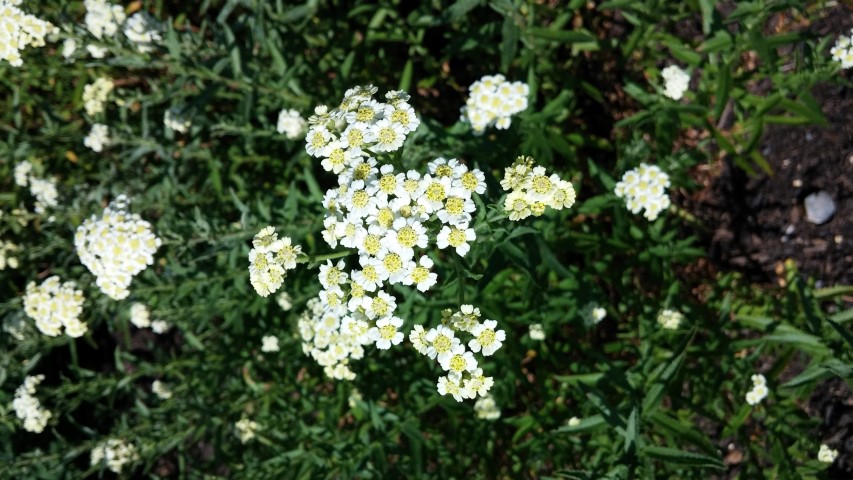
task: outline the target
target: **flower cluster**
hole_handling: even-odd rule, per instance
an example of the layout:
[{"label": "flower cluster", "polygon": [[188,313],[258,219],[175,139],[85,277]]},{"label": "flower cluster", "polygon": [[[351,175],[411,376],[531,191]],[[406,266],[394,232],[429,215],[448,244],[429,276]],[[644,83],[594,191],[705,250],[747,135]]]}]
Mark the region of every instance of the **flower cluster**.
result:
[{"label": "flower cluster", "polygon": [[126,20],[126,15],[123,7],[119,5],[114,5],[106,0],[85,0],[84,3],[87,12],[84,20],[87,30],[98,39],[113,37],[117,32],[120,25]]},{"label": "flower cluster", "polygon": [[480,398],[474,403],[474,410],[476,413],[478,419],[495,420],[501,417],[501,411],[490,394]]},{"label": "flower cluster", "polygon": [[761,374],[753,374],[751,378],[753,385],[752,389],[747,393],[745,399],[749,405],[755,405],[761,402],[768,394],[768,390],[765,377]]},{"label": "flower cluster", "polygon": [[277,122],[277,132],[284,135],[291,140],[302,138],[305,133],[307,124],[297,110],[290,109],[280,111]]},{"label": "flower cluster", "polygon": [[57,207],[58,203],[58,192],[56,186],[56,180],[52,179],[40,178],[32,173],[33,167],[28,161],[22,161],[16,165],[14,172],[15,183],[20,186],[29,186],[30,192],[35,198],[35,213],[45,213],[47,208]]},{"label": "flower cluster", "polygon": [[656,166],[643,163],[637,168],[627,171],[616,185],[614,192],[618,198],[625,198],[627,207],[632,213],[636,214],[645,209],[644,217],[650,221],[655,221],[661,212],[669,208],[671,202],[666,190],[670,185],[669,176]]},{"label": "flower cluster", "polygon": [[590,302],[583,307],[580,312],[581,317],[584,323],[587,327],[591,327],[601,322],[607,316],[607,311],[594,302]]},{"label": "flower cluster", "polygon": [[119,474],[123,470],[124,466],[139,459],[138,453],[134,445],[123,440],[117,439],[110,439],[96,446],[91,450],[90,463],[93,466],[106,465],[108,469],[115,473]]},{"label": "flower cluster", "polygon": [[164,126],[168,129],[181,133],[187,133],[192,125],[192,118],[185,112],[183,107],[173,107],[165,111],[164,116]]},{"label": "flower cluster", "polygon": [[853,29],[851,29],[849,36],[840,35],[835,44],[830,51],[833,60],[840,63],[842,69],[845,69],[853,67]]},{"label": "flower cluster", "polygon": [[546,336],[543,325],[539,323],[529,325],[529,335],[531,340],[541,341],[546,338]]},{"label": "flower cluster", "polygon": [[670,65],[662,70],[661,74],[664,80],[664,95],[674,100],[680,100],[682,97],[684,92],[688,89],[690,80],[690,75],[679,67],[675,65]]},{"label": "flower cluster", "polygon": [[660,312],[657,318],[657,323],[663,327],[663,328],[673,330],[677,329],[683,320],[684,317],[682,313],[674,310],[665,309]]},{"label": "flower cluster", "polygon": [[93,116],[104,111],[104,105],[107,100],[107,98],[114,88],[114,84],[111,79],[104,77],[100,77],[91,84],[84,85],[82,98],[87,115]]},{"label": "flower cluster", "polygon": [[138,214],[128,213],[129,200],[125,195],[121,195],[108,205],[101,216],[94,215],[82,223],[78,228],[75,235],[75,247],[81,261],[97,278],[96,283],[103,293],[116,300],[125,299],[129,294],[129,287],[133,277],[154,263],[153,256],[161,244],[161,240],[152,232],[150,223],[140,218]]},{"label": "flower cluster", "polygon": [[253,248],[249,253],[249,260],[250,282],[259,295],[266,297],[280,288],[283,283],[287,270],[295,269],[297,264],[297,257],[302,253],[300,245],[292,245],[289,236],[279,239],[274,227],[266,226],[253,238]]},{"label": "flower cluster", "polygon": [[34,397],[36,388],[44,379],[44,375],[38,375],[36,376],[27,376],[23,384],[16,389],[15,395],[12,405],[18,418],[23,420],[23,426],[25,430],[36,433],[41,433],[45,427],[52,414],[49,410],[43,408],[38,399]]},{"label": "flower cluster", "polygon": [[260,426],[256,422],[244,417],[235,423],[236,434],[242,443],[246,443],[255,437],[256,432],[259,430]]},{"label": "flower cluster", "polygon": [[64,327],[66,334],[74,338],[82,336],[87,330],[87,325],[78,318],[81,313],[84,300],[82,291],[76,289],[76,283],[70,282],[60,283],[59,276],[51,276],[38,286],[32,281],[27,286],[23,300],[25,313],[34,320],[37,328],[44,334],[50,336],[58,336]]},{"label": "flower cluster", "polygon": [[[442,325],[426,330],[420,325],[416,325],[409,335],[409,339],[418,352],[437,361],[446,374],[438,378],[437,389],[440,395],[452,395],[455,400],[472,399],[478,396],[485,397],[494,382],[493,378],[484,376],[483,371],[473,353],[480,353],[484,356],[491,356],[499,349],[506,338],[506,333],[502,330],[497,329],[497,322],[493,320],[480,321],[480,310],[470,305],[462,305],[459,311],[453,312],[449,309],[442,311]],[[467,342],[468,349],[456,333],[464,332],[473,338]]]},{"label": "flower cluster", "polygon": [[151,328],[154,333],[159,334],[165,333],[171,326],[166,321],[160,320],[151,320],[149,309],[144,304],[138,303],[132,303],[130,310],[130,322],[138,328]]},{"label": "flower cluster", "polygon": [[53,25],[32,15],[27,14],[18,8],[23,0],[0,0],[0,60],[4,60],[14,67],[18,67],[22,65],[21,51],[28,47],[40,47],[45,45],[45,35],[58,33],[58,29]]},{"label": "flower cluster", "polygon": [[261,351],[263,352],[272,353],[280,351],[279,342],[278,337],[271,335],[266,336],[262,337],[262,344]]},{"label": "flower cluster", "polygon": [[145,11],[139,11],[133,15],[125,22],[123,30],[125,35],[131,42],[135,43],[138,51],[142,53],[152,52],[155,48],[155,44],[160,42],[162,38],[160,31],[164,27],[151,15]]},{"label": "flower cluster", "polygon": [[89,134],[84,139],[84,145],[96,152],[101,152],[105,146],[110,145],[109,132],[109,126],[95,122],[92,127]]},{"label": "flower cluster", "polygon": [[344,315],[342,309],[331,306],[319,297],[315,297],[307,302],[305,311],[298,320],[298,329],[303,342],[302,347],[304,353],[310,356],[321,366],[328,377],[340,380],[353,380],[356,374],[349,368],[349,359],[358,360],[364,357],[364,346],[372,342],[368,333],[370,329],[369,320],[363,313],[358,312],[352,315]]},{"label": "flower cluster", "polygon": [[154,380],[152,383],[151,390],[156,396],[162,400],[166,400],[170,399],[173,395],[173,393],[169,387],[163,382],[159,380]]},{"label": "flower cluster", "polygon": [[11,269],[19,268],[19,261],[15,253],[19,251],[19,246],[12,242],[5,242],[0,239],[0,270],[5,270],[7,266]]},{"label": "flower cluster", "polygon": [[544,166],[537,166],[531,157],[519,156],[511,166],[505,169],[505,175],[501,183],[504,190],[510,192],[505,199],[504,208],[508,214],[510,220],[516,221],[524,219],[531,215],[542,216],[547,206],[559,210],[570,207],[575,203],[576,195],[572,182],[561,180],[557,174],[548,175]]},{"label": "flower cluster", "polygon": [[283,291],[276,297],[276,301],[282,310],[287,311],[291,310],[293,306],[292,303],[292,299],[289,293]]},{"label": "flower cluster", "polygon": [[476,81],[469,88],[469,97],[462,111],[462,120],[470,123],[475,134],[482,134],[486,128],[493,126],[499,129],[507,129],[511,123],[511,116],[527,109],[529,90],[528,85],[522,82],[508,82],[502,74],[496,75],[487,75]]},{"label": "flower cluster", "polygon": [[821,444],[817,457],[818,461],[826,463],[833,463],[839,454],[838,450],[832,449],[827,445]]}]

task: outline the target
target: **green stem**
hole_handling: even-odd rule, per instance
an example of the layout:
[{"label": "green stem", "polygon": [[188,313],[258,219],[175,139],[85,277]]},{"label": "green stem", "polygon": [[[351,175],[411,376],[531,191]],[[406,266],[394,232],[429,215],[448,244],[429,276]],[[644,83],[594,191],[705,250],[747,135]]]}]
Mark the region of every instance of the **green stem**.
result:
[{"label": "green stem", "polygon": [[454,261],[457,279],[458,285],[458,302],[460,306],[465,304],[464,289],[463,274],[463,270],[461,260],[458,255],[452,254],[452,257]]}]

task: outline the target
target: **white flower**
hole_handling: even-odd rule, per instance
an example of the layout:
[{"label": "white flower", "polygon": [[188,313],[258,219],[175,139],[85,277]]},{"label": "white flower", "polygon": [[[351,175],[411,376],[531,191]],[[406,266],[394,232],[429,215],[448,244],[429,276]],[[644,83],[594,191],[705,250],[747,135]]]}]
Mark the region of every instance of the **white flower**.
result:
[{"label": "white flower", "polygon": [[452,349],[460,343],[459,339],[455,337],[455,332],[442,325],[433,328],[428,331],[425,338],[428,343],[428,346],[426,355],[441,362],[447,359],[452,353]]},{"label": "white flower", "polygon": [[110,145],[109,133],[109,129],[107,125],[97,123],[92,126],[89,134],[84,139],[84,146],[91,148],[94,152],[101,152],[105,146]]},{"label": "white flower", "polygon": [[663,328],[673,330],[677,329],[683,320],[683,314],[677,311],[666,309],[661,311],[657,318],[657,321]]},{"label": "white flower", "polygon": [[101,216],[94,215],[82,223],[77,229],[74,241],[76,250],[81,262],[97,277],[96,283],[103,293],[116,300],[125,299],[129,294],[129,288],[132,278],[154,263],[154,255],[162,242],[152,231],[151,224],[137,215],[128,213],[129,200],[125,195],[121,195],[108,205]]},{"label": "white flower", "polygon": [[745,399],[749,405],[755,405],[761,402],[768,394],[768,387],[764,384],[759,384],[757,383],[753,385],[753,388],[746,395]]},{"label": "white flower", "polygon": [[489,395],[479,398],[474,405],[474,410],[476,413],[478,418],[486,420],[495,420],[501,417],[501,411],[497,406],[495,400],[490,396]]},{"label": "white flower", "polygon": [[449,376],[445,376],[439,377],[437,384],[437,390],[440,395],[452,395],[457,402],[463,401],[466,396],[460,379]]},{"label": "white flower", "polygon": [[66,60],[66,61],[70,61],[73,54],[77,48],[77,44],[76,40],[72,38],[69,38],[64,41],[62,46],[61,53]]},{"label": "white flower", "polygon": [[277,352],[280,350],[279,345],[279,341],[277,337],[270,335],[262,337],[262,344],[261,351],[270,353],[273,352]]},{"label": "white flower", "polygon": [[574,416],[569,419],[567,423],[569,427],[574,427],[580,424],[581,422],[580,418]]},{"label": "white flower", "polygon": [[256,436],[256,433],[260,428],[259,424],[244,417],[235,424],[236,433],[241,442],[245,444]]},{"label": "white flower", "polygon": [[441,367],[452,375],[460,375],[464,372],[469,372],[477,369],[477,362],[472,352],[466,350],[464,345],[460,344],[456,344],[451,349],[448,355],[445,355],[443,359],[439,359]]},{"label": "white flower", "polygon": [[290,295],[286,292],[281,292],[276,298],[277,304],[283,309],[281,310],[287,311],[291,310],[292,306],[292,300]]},{"label": "white flower", "polygon": [[305,133],[307,125],[306,121],[301,116],[297,110],[290,109],[280,111],[277,122],[277,132],[285,135],[288,139],[293,140],[301,138]]},{"label": "white flower", "polygon": [[371,328],[369,333],[371,340],[375,341],[377,348],[385,350],[389,349],[392,345],[398,345],[404,338],[404,334],[397,329],[403,325],[403,320],[395,316],[380,318],[376,323],[376,327]]},{"label": "white flower", "polygon": [[837,457],[839,452],[837,450],[829,448],[826,444],[821,444],[817,457],[818,461],[826,463],[833,463]]},{"label": "white flower", "polygon": [[521,82],[507,82],[503,76],[499,74],[492,76],[488,75],[473,83],[469,88],[469,97],[462,111],[462,120],[470,124],[476,136],[482,134],[487,127],[494,126],[499,129],[507,129],[511,123],[511,116],[525,110],[528,106],[527,97],[529,93],[529,89],[527,85]]},{"label": "white flower", "polygon": [[537,323],[529,325],[529,335],[532,340],[540,341],[545,339],[546,337],[542,324]]},{"label": "white flower", "polygon": [[519,156],[511,166],[506,168],[504,178],[501,182],[503,188],[510,191],[504,202],[504,209],[512,221],[521,220],[531,215],[541,216],[548,207],[558,210],[569,208],[575,203],[576,195],[572,183],[561,179],[558,175],[554,174],[549,175],[544,167],[535,165],[534,161],[531,157]]},{"label": "white flower", "polygon": [[429,270],[434,266],[434,262],[424,254],[420,258],[417,264],[411,263],[412,267],[402,281],[403,285],[415,285],[418,291],[425,292],[437,283],[437,274]]},{"label": "white flower", "polygon": [[30,176],[33,169],[33,167],[31,163],[27,161],[22,161],[17,163],[14,169],[14,177],[16,185],[23,187],[25,187],[28,185]]},{"label": "white flower", "polygon": [[476,239],[475,231],[471,228],[460,228],[456,226],[443,226],[435,240],[439,249],[444,249],[449,246],[455,248],[458,255],[465,256],[470,249],[469,243]]},{"label": "white flower", "polygon": [[192,125],[192,117],[185,111],[185,107],[179,106],[174,106],[165,111],[164,116],[164,126],[168,129],[181,133],[187,133]]},{"label": "white flower", "polygon": [[671,65],[661,70],[661,75],[665,82],[664,95],[674,100],[680,100],[682,97],[684,92],[688,89],[690,80],[690,75],[676,65]]},{"label": "white flower", "polygon": [[150,318],[150,313],[148,309],[144,304],[138,303],[132,303],[130,310],[130,322],[138,328],[145,328],[150,327],[151,323]]},{"label": "white flower", "polygon": [[114,5],[105,0],[85,0],[84,2],[87,12],[84,20],[87,30],[98,39],[105,37],[111,37],[115,35],[119,27],[126,19],[124,8],[119,5]]},{"label": "white flower", "polygon": [[614,192],[618,197],[626,199],[626,205],[631,212],[636,214],[645,209],[644,216],[650,221],[656,220],[659,213],[670,207],[670,201],[665,189],[670,186],[669,176],[661,171],[659,167],[643,163],[636,169],[630,170],[624,174],[620,182],[616,184]]},{"label": "white flower", "polygon": [[64,326],[66,334],[75,338],[82,336],[86,330],[86,324],[77,319],[81,313],[84,300],[82,291],[78,290],[74,282],[60,283],[59,276],[51,276],[38,286],[32,281],[27,286],[23,300],[25,313],[34,320],[37,328],[44,334],[50,336],[59,336]]},{"label": "white flower", "polygon": [[830,51],[833,60],[840,63],[841,68],[845,69],[853,67],[853,29],[851,29],[849,36],[840,35],[835,44]]},{"label": "white flower", "polygon": [[91,452],[90,463],[93,467],[105,463],[108,469],[117,474],[121,473],[125,465],[139,460],[139,456],[137,452],[136,447],[132,444],[120,439],[110,439],[99,444],[93,448]]},{"label": "white flower", "polygon": [[159,398],[163,400],[169,399],[174,395],[167,385],[159,380],[153,380],[151,389],[153,393]]},{"label": "white flower", "polygon": [[262,229],[253,239],[253,248],[249,253],[249,262],[250,282],[258,294],[265,297],[279,289],[283,283],[287,270],[296,269],[298,257],[301,253],[301,246],[293,245],[289,237],[278,238],[277,234],[271,225]]},{"label": "white flower", "polygon": [[146,11],[139,11],[127,19],[123,30],[126,36],[131,42],[135,43],[138,51],[143,53],[152,52],[155,48],[155,44],[160,42],[162,38],[159,31],[162,27],[158,21]]},{"label": "white flower", "polygon": [[334,140],[333,136],[325,126],[317,125],[313,125],[309,130],[306,136],[306,150],[309,155],[316,157],[324,157],[328,156],[328,145]]},{"label": "white flower", "polygon": [[364,297],[362,305],[368,318],[373,319],[380,319],[384,317],[392,315],[396,307],[396,301],[394,297],[383,291],[379,291],[374,297]]},{"label": "white flower", "polygon": [[370,126],[369,130],[375,138],[375,144],[370,147],[371,150],[377,152],[391,152],[400,148],[406,138],[407,129],[402,125],[397,123],[393,123],[388,119],[382,119]]},{"label": "white flower", "polygon": [[87,115],[93,116],[104,111],[104,103],[105,103],[109,94],[114,89],[114,83],[108,78],[100,77],[91,84],[84,86],[82,98]]},{"label": "white flower", "polygon": [[157,334],[162,334],[169,330],[172,326],[165,321],[161,320],[152,321],[151,326],[152,331]]},{"label": "white flower", "polygon": [[5,270],[7,266],[11,269],[16,269],[19,265],[19,261],[15,253],[20,251],[20,249],[14,242],[5,242],[0,239],[0,271]]},{"label": "white flower", "polygon": [[14,67],[20,67],[23,63],[20,53],[27,47],[41,47],[45,45],[45,37],[50,34],[56,34],[59,30],[55,26],[32,15],[27,14],[18,8],[22,0],[1,0],[0,5],[0,61],[4,60]]},{"label": "white flower", "polygon": [[12,405],[18,418],[23,421],[23,428],[28,431],[36,433],[41,433],[47,425],[48,420],[52,417],[52,413],[48,410],[43,408],[38,399],[34,396],[36,392],[36,387],[45,379],[44,375],[39,375],[35,376],[27,376],[23,384],[16,389],[15,395]]},{"label": "white flower", "polygon": [[484,322],[476,326],[471,330],[471,334],[476,337],[467,343],[473,352],[478,352],[482,349],[483,356],[490,356],[502,346],[502,341],[506,340],[506,333],[502,330],[494,330],[498,323],[493,320],[485,320]]},{"label": "white flower", "polygon": [[412,343],[415,350],[424,355],[427,355],[428,349],[428,342],[426,339],[426,335],[427,333],[424,329],[422,325],[415,325],[415,326],[409,335],[409,339]]},{"label": "white flower", "polygon": [[765,386],[766,384],[766,378],[761,374],[753,374],[751,377],[751,381],[752,381],[754,386],[760,385]]},{"label": "white flower", "polygon": [[481,368],[477,368],[469,372],[470,377],[464,380],[464,388],[469,398],[473,398],[478,395],[482,397],[487,396],[489,391],[494,384],[494,379],[491,377],[485,377]]}]

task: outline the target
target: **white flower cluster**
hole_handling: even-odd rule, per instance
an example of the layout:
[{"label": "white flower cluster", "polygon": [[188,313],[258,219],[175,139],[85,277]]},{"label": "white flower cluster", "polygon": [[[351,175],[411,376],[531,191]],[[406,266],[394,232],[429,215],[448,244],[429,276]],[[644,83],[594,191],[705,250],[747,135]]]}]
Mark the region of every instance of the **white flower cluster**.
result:
[{"label": "white flower cluster", "polygon": [[235,423],[236,434],[242,443],[246,443],[255,437],[256,433],[260,428],[259,424],[244,417]]},{"label": "white flower cluster", "polygon": [[511,116],[527,109],[528,103],[529,88],[527,84],[522,82],[508,82],[502,74],[487,75],[476,81],[469,88],[469,97],[462,109],[462,120],[470,123],[475,134],[480,135],[489,127],[494,126],[499,129],[507,129],[511,123]]},{"label": "white flower cluster", "polygon": [[614,192],[618,198],[625,198],[627,207],[631,213],[636,214],[645,209],[644,217],[650,221],[656,220],[660,213],[668,208],[671,202],[666,190],[670,185],[669,176],[656,166],[643,163],[637,168],[627,171],[616,185]]},{"label": "white flower cluster", "polygon": [[166,400],[170,399],[173,395],[173,393],[169,387],[163,382],[159,380],[154,380],[151,387],[152,391],[156,396],[162,400]]},{"label": "white flower cluster", "polygon": [[109,126],[95,122],[92,127],[89,134],[84,139],[84,145],[96,152],[101,152],[105,146],[110,145],[109,132]]},{"label": "white flower cluster", "polygon": [[133,15],[125,22],[123,31],[125,35],[131,42],[135,43],[138,51],[142,53],[152,52],[155,48],[155,44],[159,43],[162,39],[160,31],[164,27],[151,15],[145,11],[139,11]]},{"label": "white flower cluster", "polygon": [[94,447],[91,452],[90,463],[93,466],[106,465],[108,469],[117,474],[119,474],[127,464],[137,461],[139,457],[136,447],[132,444],[120,439],[110,439]]},{"label": "white flower cluster", "polygon": [[38,399],[34,397],[36,391],[36,387],[45,379],[44,375],[39,375],[35,376],[27,376],[23,384],[16,389],[15,395],[12,405],[18,418],[23,420],[23,426],[25,430],[36,433],[41,433],[45,427],[52,414],[49,410],[43,408]]},{"label": "white flower cluster", "polygon": [[664,95],[674,100],[680,100],[682,97],[684,92],[688,89],[690,80],[690,75],[679,67],[675,65],[670,65],[662,70],[661,74],[664,80]]},{"label": "white flower cluster", "polygon": [[508,214],[510,220],[516,221],[524,219],[532,215],[541,217],[547,206],[559,210],[570,207],[575,203],[576,193],[571,182],[562,180],[557,174],[548,175],[544,166],[537,166],[531,157],[519,156],[511,166],[505,169],[505,175],[501,183],[504,190],[510,192],[505,199],[504,208]]},{"label": "white flower cluster", "polygon": [[476,412],[477,418],[488,420],[497,420],[501,415],[501,411],[490,394],[480,398],[474,403],[474,411]]},{"label": "white flower cluster", "polygon": [[596,325],[602,321],[607,316],[607,311],[594,302],[590,302],[581,309],[580,314],[585,325],[589,327]]},{"label": "white flower cluster", "polygon": [[87,325],[78,318],[81,313],[84,300],[83,292],[76,289],[76,284],[72,282],[61,283],[58,275],[47,278],[39,287],[32,281],[27,286],[23,300],[25,313],[35,321],[36,326],[43,334],[54,337],[59,335],[64,327],[66,335],[77,339],[87,331]]},{"label": "white flower cluster", "polygon": [[845,69],[853,67],[853,29],[851,29],[849,36],[840,35],[835,44],[830,51],[833,60],[840,63],[842,69]]},{"label": "white flower cluster", "polygon": [[[329,305],[318,296],[307,302],[305,311],[298,320],[298,330],[303,341],[302,346],[303,352],[311,357],[321,366],[328,377],[340,380],[354,380],[355,374],[349,367],[349,359],[358,360],[364,357],[364,346],[372,342],[369,335],[370,327],[367,316],[359,312],[352,315],[343,315],[346,311]],[[403,339],[398,337],[397,343]]]},{"label": "white flower cluster", "polygon": [[543,325],[539,323],[529,325],[529,335],[532,340],[540,341],[545,340],[546,336]]},{"label": "white flower cluster", "polygon": [[7,266],[11,269],[19,268],[19,261],[16,256],[16,252],[20,251],[19,246],[12,242],[7,242],[0,240],[0,270],[5,270]]},{"label": "white flower cluster", "polygon": [[22,161],[16,165],[14,172],[15,183],[20,186],[29,186],[30,192],[35,198],[35,212],[41,214],[46,212],[46,209],[58,206],[58,192],[56,186],[56,180],[40,178],[36,176],[32,173],[33,167],[28,161]]},{"label": "white flower cluster", "polygon": [[838,450],[832,449],[827,445],[821,444],[817,457],[818,461],[826,463],[833,463],[839,454]]},{"label": "white flower cluster", "polygon": [[18,8],[23,0],[0,0],[0,60],[4,60],[14,67],[18,67],[22,65],[21,51],[28,47],[40,47],[45,45],[45,35],[58,33],[58,29],[53,25],[34,16],[25,13]]},{"label": "white flower cluster", "polygon": [[192,125],[192,120],[189,114],[185,113],[183,107],[172,107],[164,112],[164,126],[167,128],[180,133],[187,133]]},{"label": "white flower cluster", "polygon": [[140,218],[138,214],[128,213],[129,200],[125,195],[121,195],[108,205],[101,216],[94,215],[82,223],[78,228],[75,235],[75,247],[81,261],[97,278],[96,283],[103,293],[115,300],[121,300],[129,295],[129,287],[133,277],[154,263],[153,256],[161,244],[161,240],[152,232],[150,223]]},{"label": "white flower cluster", "polygon": [[84,20],[87,30],[98,39],[105,37],[111,37],[116,34],[120,25],[126,20],[126,15],[123,7],[118,5],[114,5],[106,0],[85,0],[84,3],[87,12]]},{"label": "white flower cluster", "polygon": [[284,135],[291,140],[302,138],[306,131],[307,123],[295,109],[280,110],[277,122],[277,132]]},{"label": "white flower cluster", "polygon": [[108,96],[114,88],[114,84],[111,79],[104,77],[100,77],[91,84],[87,84],[84,88],[82,98],[87,114],[93,116],[104,111],[104,105]]},{"label": "white flower cluster", "polygon": [[761,402],[769,393],[766,383],[765,377],[761,374],[753,374],[751,378],[753,385],[752,389],[747,393],[745,399],[749,405],[755,405]]},{"label": "white flower cluster", "polygon": [[684,317],[682,313],[674,310],[664,309],[659,314],[657,318],[657,323],[663,327],[663,328],[673,330],[677,329],[683,320]]},{"label": "white flower cluster", "polygon": [[291,295],[283,291],[276,297],[276,301],[283,311],[288,311],[292,309],[292,300]]},{"label": "white flower cluster", "polygon": [[152,321],[150,318],[150,311],[144,304],[138,303],[132,303],[130,310],[130,322],[138,328],[151,328],[154,333],[159,334],[165,333],[171,326],[166,321],[160,320],[156,320]]},{"label": "white flower cluster", "polygon": [[287,270],[295,269],[297,264],[297,257],[302,253],[300,245],[292,245],[290,237],[279,239],[274,227],[266,226],[253,238],[253,248],[249,253],[249,260],[250,282],[258,294],[263,297],[267,297],[270,293],[274,293],[283,283]]},{"label": "white flower cluster", "polygon": [[271,335],[266,336],[262,337],[262,344],[261,351],[263,352],[272,353],[280,351],[279,342],[278,337]]},{"label": "white flower cluster", "polygon": [[[440,395],[452,395],[456,401],[486,396],[494,382],[493,378],[484,376],[482,368],[479,368],[474,353],[480,353],[484,356],[490,356],[498,350],[506,338],[506,333],[502,330],[498,330],[496,321],[487,319],[480,323],[480,310],[470,305],[462,305],[459,311],[453,312],[449,309],[442,311],[442,325],[426,330],[420,325],[416,325],[409,335],[409,339],[418,352],[437,361],[447,375],[438,378],[437,389]],[[473,337],[467,344],[468,350],[456,334],[463,331]]]}]

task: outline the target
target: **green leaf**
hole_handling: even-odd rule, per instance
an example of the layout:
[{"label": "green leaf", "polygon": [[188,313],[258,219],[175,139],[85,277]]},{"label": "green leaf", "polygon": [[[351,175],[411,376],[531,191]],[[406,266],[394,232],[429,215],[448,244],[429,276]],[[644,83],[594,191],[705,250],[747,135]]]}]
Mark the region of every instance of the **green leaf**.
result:
[{"label": "green leaf", "polygon": [[585,30],[557,30],[548,28],[532,27],[527,29],[527,33],[535,37],[558,42],[571,44],[580,43],[596,43],[597,39],[589,32]]},{"label": "green leaf", "polygon": [[643,454],[655,459],[679,465],[685,465],[712,468],[722,470],[726,469],[720,458],[676,449],[667,447],[648,446],[642,449]]}]

